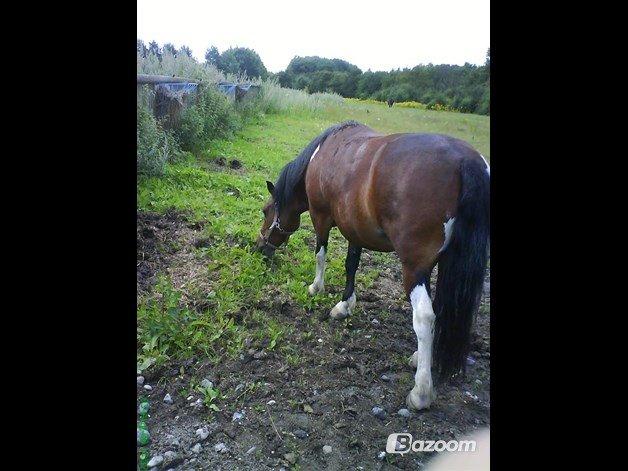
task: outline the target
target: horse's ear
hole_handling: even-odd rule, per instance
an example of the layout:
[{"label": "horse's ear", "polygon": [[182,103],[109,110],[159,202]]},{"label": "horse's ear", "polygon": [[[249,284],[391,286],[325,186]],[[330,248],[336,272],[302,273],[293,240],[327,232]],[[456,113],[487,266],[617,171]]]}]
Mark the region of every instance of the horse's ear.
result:
[{"label": "horse's ear", "polygon": [[272,182],[268,181],[266,181],[268,191],[272,196],[274,191],[274,186]]}]

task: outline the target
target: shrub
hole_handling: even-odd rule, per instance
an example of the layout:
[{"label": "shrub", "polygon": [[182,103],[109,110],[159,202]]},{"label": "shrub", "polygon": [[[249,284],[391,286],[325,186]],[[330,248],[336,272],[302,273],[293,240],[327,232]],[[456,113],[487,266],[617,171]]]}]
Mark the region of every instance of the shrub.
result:
[{"label": "shrub", "polygon": [[184,108],[174,129],[174,133],[178,140],[183,150],[190,151],[198,150],[203,145],[213,139],[229,136],[239,126],[239,120],[232,103],[211,84],[201,87],[196,98],[196,103]]},{"label": "shrub", "polygon": [[139,174],[152,175],[159,175],[163,174],[165,163],[173,157],[178,151],[178,146],[176,141],[168,132],[164,131],[162,127],[154,117],[152,112],[144,103],[138,103],[137,112],[137,171]]}]

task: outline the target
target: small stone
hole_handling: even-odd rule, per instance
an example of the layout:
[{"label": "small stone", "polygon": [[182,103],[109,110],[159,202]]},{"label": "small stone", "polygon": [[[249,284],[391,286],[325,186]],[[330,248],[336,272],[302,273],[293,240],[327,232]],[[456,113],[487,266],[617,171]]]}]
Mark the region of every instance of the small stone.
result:
[{"label": "small stone", "polygon": [[256,446],[252,446],[246,453],[248,455],[249,455],[255,452],[257,448]]},{"label": "small stone", "polygon": [[404,408],[403,408],[398,411],[398,415],[403,416],[401,417],[409,418],[411,415],[411,413],[408,409]]},{"label": "small stone", "polygon": [[378,460],[383,460],[385,458],[386,454],[386,453],[387,452],[384,451],[380,452],[377,456]]},{"label": "small stone", "polygon": [[191,448],[192,452],[197,453],[197,454],[201,452],[202,448],[201,444],[199,443],[198,443]]},{"label": "small stone", "polygon": [[324,445],[326,446],[323,446],[323,453],[326,454],[330,454],[332,451],[332,447],[328,445]]},{"label": "small stone", "polygon": [[267,402],[267,405],[272,405],[276,404],[276,401],[275,400],[271,400]]},{"label": "small stone", "polygon": [[309,405],[308,404],[304,404],[303,406],[303,410],[307,413],[313,414],[312,413],[314,412],[313,408]]},{"label": "small stone", "polygon": [[213,382],[206,378],[201,381],[201,386],[206,389],[212,389],[213,387]]},{"label": "small stone", "polygon": [[228,448],[227,447],[223,442],[219,443],[214,446],[214,450],[217,452],[223,453],[227,453],[228,452]]},{"label": "small stone", "polygon": [[186,398],[187,401],[191,401],[194,397],[191,395]]},{"label": "small stone", "polygon": [[308,434],[303,430],[299,429],[294,431],[294,435],[298,438],[303,439],[307,438]]},{"label": "small stone", "polygon": [[391,381],[390,380],[390,377],[384,374],[382,375],[381,376],[381,380],[387,382]]},{"label": "small stone", "polygon": [[466,360],[467,364],[468,365],[470,366],[475,364],[476,362],[476,360],[470,356],[468,356]]},{"label": "small stone", "polygon": [[174,460],[177,456],[177,453],[169,450],[164,453],[164,460],[168,462],[170,462]]},{"label": "small stone", "polygon": [[384,409],[378,406],[376,406],[372,408],[371,413],[376,417],[382,420],[385,419],[386,415],[386,413]]},{"label": "small stone", "polygon": [[238,392],[244,388],[246,386],[242,383],[238,384],[235,388],[235,392]]},{"label": "small stone", "polygon": [[261,351],[256,353],[252,356],[257,360],[261,360],[264,359],[268,356],[266,352],[265,351]]},{"label": "small stone", "polygon": [[476,395],[474,395],[468,391],[465,391],[465,395],[466,395],[476,401],[478,400],[478,396]]},{"label": "small stone", "polygon": [[374,319],[372,319],[371,323],[373,324],[371,325],[377,326],[381,323],[375,318]]},{"label": "small stone", "polygon": [[147,466],[150,468],[158,466],[162,464],[164,460],[164,458],[162,455],[158,455],[151,458],[152,459],[148,462]]},{"label": "small stone", "polygon": [[148,385],[150,384],[145,384],[147,385],[144,385],[144,389],[148,391],[151,391],[152,390],[152,386]]},{"label": "small stone", "polygon": [[241,412],[237,411],[233,414],[232,418],[232,422],[240,422],[244,417],[245,416],[244,411]]},{"label": "small stone", "polygon": [[198,438],[202,441],[206,439],[209,435],[209,430],[208,432],[207,428],[198,428],[195,433]]},{"label": "small stone", "polygon": [[164,403],[172,405],[174,401],[169,393],[167,394],[166,394],[163,400]]},{"label": "small stone", "polygon": [[146,379],[142,376],[138,376],[137,379],[137,384],[139,385],[143,385],[145,380]]}]

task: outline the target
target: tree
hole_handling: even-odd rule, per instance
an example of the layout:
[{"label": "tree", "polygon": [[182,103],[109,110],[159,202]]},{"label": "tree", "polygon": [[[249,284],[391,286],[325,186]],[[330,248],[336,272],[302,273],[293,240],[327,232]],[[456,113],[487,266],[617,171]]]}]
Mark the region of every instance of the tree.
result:
[{"label": "tree", "polygon": [[147,49],[144,42],[142,40],[138,39],[137,40],[137,53],[142,57],[146,57],[147,51]]},{"label": "tree", "polygon": [[192,55],[192,51],[188,46],[184,45],[182,45],[179,51],[180,53],[188,56],[189,57],[193,57]]},{"label": "tree", "polygon": [[206,50],[205,55],[205,60],[207,64],[209,64],[213,65],[217,67],[219,66],[220,54],[218,50],[215,46],[211,46]]},{"label": "tree", "polygon": [[161,51],[159,46],[157,42],[156,41],[152,41],[149,43],[147,55],[148,54],[154,54],[157,58],[161,60]]},{"label": "tree", "polygon": [[171,43],[165,43],[162,49],[162,53],[169,52],[174,56],[176,56],[178,51],[177,50],[175,46]]},{"label": "tree", "polygon": [[247,48],[237,47],[228,49],[221,54],[218,65],[221,70],[227,73],[238,74],[245,73],[249,77],[259,77],[263,79],[267,79],[268,72],[259,55],[254,50]]}]

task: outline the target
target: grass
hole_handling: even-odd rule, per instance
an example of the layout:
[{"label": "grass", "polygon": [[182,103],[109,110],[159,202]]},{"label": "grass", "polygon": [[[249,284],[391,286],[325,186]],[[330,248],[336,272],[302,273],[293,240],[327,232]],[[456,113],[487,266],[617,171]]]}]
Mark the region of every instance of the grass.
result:
[{"label": "grass", "polygon": [[[332,124],[353,118],[383,133],[408,132],[438,132],[461,138],[470,143],[490,161],[489,131],[490,119],[485,116],[399,107],[390,108],[384,103],[345,100],[334,104],[323,104],[319,110],[302,110],[266,115],[248,125],[231,141],[217,141],[185,161],[167,165],[162,177],[138,177],[138,210],[162,212],[171,208],[188,212],[192,220],[205,222],[203,235],[213,241],[210,247],[197,249],[197,255],[205,266],[210,288],[201,290],[187,285],[186,292],[208,302],[210,307],[200,312],[189,309],[181,301],[181,291],[174,288],[168,278],[162,277],[151,295],[138,300],[138,369],[144,369],[172,358],[200,354],[216,360],[225,355],[232,356],[241,351],[245,337],[269,339],[265,348],[283,353],[295,365],[300,360],[288,343],[288,326],[283,326],[266,313],[256,312],[253,308],[262,296],[277,292],[309,310],[332,307],[339,299],[327,293],[310,298],[306,287],[313,279],[315,268],[314,253],[307,245],[316,239],[308,213],[302,216],[301,230],[292,236],[286,249],[278,252],[271,264],[249,249],[258,235],[262,220],[261,208],[268,197],[265,180],[275,180],[283,166],[300,152],[311,139]],[[326,285],[344,286],[344,261],[347,243],[335,228],[330,236]],[[240,160],[245,168],[241,171],[212,171],[211,160],[220,156]],[[378,271],[361,269],[357,275],[357,285],[363,289],[375,280]],[[240,325],[233,322],[233,315],[242,309],[251,310],[252,323]]]}]

